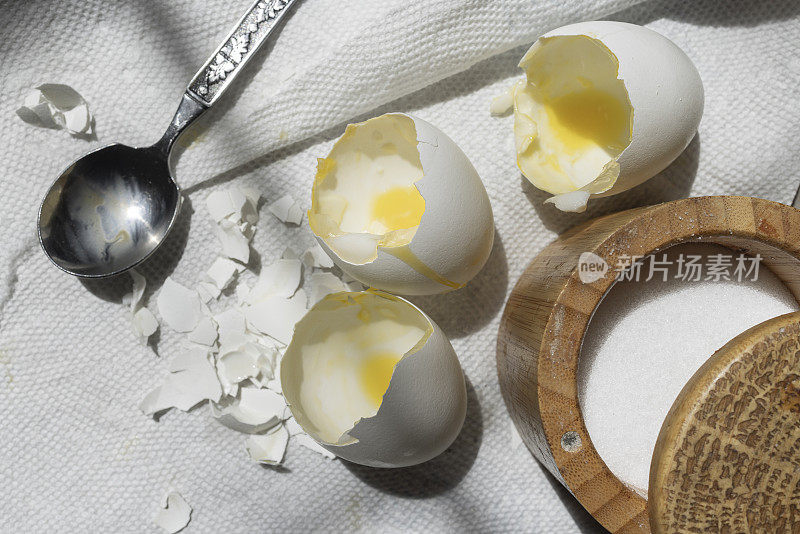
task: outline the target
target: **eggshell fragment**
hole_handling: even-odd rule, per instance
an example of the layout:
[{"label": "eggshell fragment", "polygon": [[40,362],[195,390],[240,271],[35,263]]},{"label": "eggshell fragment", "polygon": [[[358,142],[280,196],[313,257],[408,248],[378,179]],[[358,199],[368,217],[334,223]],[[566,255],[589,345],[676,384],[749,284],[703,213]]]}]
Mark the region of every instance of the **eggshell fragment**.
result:
[{"label": "eggshell fragment", "polygon": [[271,390],[246,387],[242,387],[237,397],[212,406],[212,415],[225,425],[232,429],[243,433],[254,434],[263,432],[281,423],[289,415],[285,400],[281,395]]},{"label": "eggshell fragment", "polygon": [[[294,336],[281,361],[281,381],[286,399],[298,424],[325,449],[351,462],[377,467],[402,467],[424,462],[443,452],[458,435],[466,415],[466,392],[464,376],[454,350],[438,326],[424,313],[408,301],[380,291],[371,290],[359,293],[340,293],[327,296],[310,310],[296,326]],[[348,344],[368,343],[363,349],[377,348],[401,339],[379,337],[380,332],[411,333],[415,330],[422,333],[394,367],[388,387],[376,411],[361,408],[351,381],[343,364],[335,369],[329,366],[328,357],[349,358],[349,345],[342,345],[336,354],[327,352],[327,344],[344,333]],[[353,337],[358,331],[371,332],[370,340]],[[365,324],[375,325],[373,330],[362,330]],[[396,325],[384,329],[383,324]]]},{"label": "eggshell fragment", "polygon": [[310,268],[330,268],[334,266],[333,262],[324,250],[316,243],[303,252],[302,257],[303,264]]},{"label": "eggshell fragment", "polygon": [[555,205],[559,210],[567,212],[581,213],[585,211],[591,194],[586,191],[580,190],[557,195],[545,200],[545,203],[550,203]]},{"label": "eggshell fragment", "polygon": [[262,268],[258,281],[253,287],[249,293],[247,301],[250,303],[255,303],[268,297],[280,297],[289,298],[294,295],[300,284],[302,273],[302,263],[296,259],[280,259],[267,266]]},{"label": "eggshell fragment", "polygon": [[245,442],[245,447],[251,459],[259,463],[269,465],[280,465],[284,457],[289,438],[288,432],[283,426],[279,426],[265,434],[248,436]]},{"label": "eggshell fragment", "polygon": [[500,94],[499,94],[492,99],[490,107],[490,113],[495,116],[499,116],[507,114],[513,109],[514,101],[514,95],[513,90],[507,90]]},{"label": "eggshell fragment", "polygon": [[292,439],[302,446],[329,459],[336,459],[336,454],[323,447],[307,434],[303,433],[293,436]]},{"label": "eggshell fragment", "polygon": [[268,297],[245,308],[245,315],[247,322],[252,328],[277,340],[284,344],[288,344],[291,339],[295,323],[302,318],[306,310],[306,293],[301,289],[296,292],[294,296],[288,299],[280,296]]},{"label": "eggshell fragment", "polygon": [[122,300],[123,305],[130,306],[132,326],[135,333],[145,343],[149,337],[157,331],[159,324],[157,319],[149,309],[142,307],[142,300],[146,284],[145,278],[135,270],[133,268],[128,272],[132,280],[132,288],[130,293],[123,295]]},{"label": "eggshell fragment", "polygon": [[170,491],[163,499],[163,508],[156,515],[153,521],[159,527],[169,534],[174,534],[185,528],[189,523],[191,519],[192,508],[178,492],[174,491]]},{"label": "eggshell fragment", "polygon": [[18,116],[27,123],[50,128],[63,128],[73,135],[91,134],[93,129],[93,120],[88,108],[88,104],[79,93],[69,86],[61,84],[42,84],[26,97],[24,105],[17,110]]},{"label": "eggshell fragment", "polygon": [[237,307],[231,307],[216,315],[214,315],[214,319],[218,326],[220,349],[222,353],[230,347],[237,348],[245,343],[249,341],[246,331],[246,322],[244,313]]},{"label": "eggshell fragment", "polygon": [[143,307],[133,314],[133,324],[135,332],[142,338],[148,338],[157,331],[159,324],[156,318],[149,309]]},{"label": "eggshell fragment", "polygon": [[221,290],[213,283],[200,281],[197,286],[197,292],[199,297],[203,303],[207,303],[214,299],[217,299],[221,294]]},{"label": "eggshell fragment", "polygon": [[301,259],[301,255],[295,251],[295,250],[290,247],[288,247],[284,249],[284,250],[281,257],[283,259],[289,259],[296,260]]},{"label": "eggshell fragment", "polygon": [[241,382],[246,379],[258,376],[261,370],[260,363],[261,351],[252,343],[246,343],[240,347],[235,349],[228,349],[221,351],[217,358],[217,368],[220,375],[229,383],[233,384]]},{"label": "eggshell fragment", "polygon": [[209,194],[206,200],[207,207],[214,221],[219,222],[228,217],[234,215],[236,219],[241,219],[243,209],[247,200],[247,198],[244,193],[237,189],[232,189],[228,190],[216,191]]},{"label": "eggshell fragment", "polygon": [[309,295],[309,306],[312,306],[330,294],[349,290],[344,283],[337,277],[331,273],[325,272],[315,272],[310,276],[309,281],[310,288]]},{"label": "eggshell fragment", "polygon": [[216,323],[209,317],[203,317],[200,320],[194,330],[188,334],[188,339],[193,342],[207,346],[211,346],[215,343],[218,336]]},{"label": "eggshell fragment", "polygon": [[268,206],[269,211],[282,222],[298,225],[302,222],[302,210],[298,202],[296,202],[290,195],[285,195]]},{"label": "eggshell fragment", "polygon": [[[491,205],[483,183],[467,157],[454,142],[436,127],[416,117],[398,113],[392,113],[349,126],[328,156],[320,161],[312,192],[312,206],[308,213],[309,223],[320,245],[343,271],[368,286],[399,294],[417,295],[447,292],[462,287],[480,271],[490,255],[495,234]],[[386,182],[390,187],[411,182],[424,201],[424,209],[417,227],[392,229],[384,234],[370,233],[378,226],[373,219],[359,231],[352,217],[346,218],[350,206],[368,206],[375,201],[353,185],[369,180]],[[348,231],[341,229],[350,220]],[[343,166],[339,160],[350,162]]]},{"label": "eggshell fragment", "polygon": [[141,403],[140,408],[144,414],[149,415],[174,407],[186,411],[205,400],[220,401],[222,390],[214,366],[210,361],[207,349],[190,349],[174,359],[170,366],[170,372],[163,384],[148,393]]},{"label": "eggshell fragment", "polygon": [[189,289],[176,282],[169,276],[165,281],[157,297],[157,306],[162,319],[174,330],[178,332],[190,332],[195,328],[202,316],[201,303],[197,292]]},{"label": "eggshell fragment", "polygon": [[249,238],[245,236],[241,229],[237,224],[226,219],[224,219],[216,225],[216,234],[222,246],[222,252],[225,256],[238,261],[244,264],[248,263],[250,253]]},{"label": "eggshell fragment", "polygon": [[220,290],[226,289],[230,284],[238,272],[238,264],[227,258],[218,257],[212,264],[206,272],[206,278],[210,281]]},{"label": "eggshell fragment", "polygon": [[122,297],[122,303],[130,307],[131,311],[135,312],[139,309],[146,285],[146,279],[134,269],[130,269],[128,273],[132,280],[132,289],[130,293],[126,294]]}]

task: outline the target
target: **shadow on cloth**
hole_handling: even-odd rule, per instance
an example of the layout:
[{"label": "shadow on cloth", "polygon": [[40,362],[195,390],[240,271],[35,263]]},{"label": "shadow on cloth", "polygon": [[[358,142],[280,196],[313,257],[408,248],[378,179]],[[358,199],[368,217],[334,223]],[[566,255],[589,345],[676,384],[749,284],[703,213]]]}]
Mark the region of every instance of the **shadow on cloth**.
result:
[{"label": "shadow on cloth", "polygon": [[[443,79],[433,84],[375,108],[309,137],[297,141],[279,149],[272,151],[185,189],[187,194],[212,186],[229,182],[256,169],[264,167],[275,161],[294,155],[320,142],[333,140],[341,136],[347,124],[361,122],[384,113],[395,112],[413,113],[417,109],[424,108],[446,100],[474,92],[485,86],[521,73],[516,64],[531,44],[526,44],[479,62],[466,70]],[[201,131],[207,128],[217,113],[216,109],[203,116],[190,128],[190,132]],[[243,77],[244,83],[237,81],[236,86],[243,87],[252,76],[252,70],[248,64],[249,77]],[[485,105],[479,112],[486,113]],[[221,102],[228,100],[227,96]]]},{"label": "shadow on cloth", "polygon": [[586,534],[604,534],[609,533],[576,499],[547,469],[537,462],[541,470],[545,475],[547,480],[550,484],[558,498],[572,517],[581,533]]},{"label": "shadow on cloth", "polygon": [[[241,96],[252,80],[261,73],[263,65],[280,36],[283,27],[296,13],[297,9],[291,9],[283,17],[279,25],[272,31],[271,35],[251,58],[238,74],[238,80],[225,91],[225,95],[184,132],[187,138],[191,139],[204,132],[213,124],[217,122],[219,117],[227,113],[239,100]],[[189,145],[189,142],[177,143],[173,150],[172,160],[176,163]],[[206,182],[206,180],[184,190],[187,194]],[[241,15],[237,14],[229,23],[231,28]],[[187,77],[187,83],[191,79]],[[208,51],[209,55],[212,49]]]},{"label": "shadow on cloth", "polygon": [[345,467],[365,483],[384,492],[402,497],[420,499],[431,498],[457,486],[470,470],[474,462],[481,444],[483,432],[483,423],[480,406],[475,391],[468,378],[466,379],[467,399],[467,411],[463,428],[451,446],[436,458],[418,465],[404,468],[388,469],[368,467],[341,460]]},{"label": "shadow on cloth", "polygon": [[464,288],[447,293],[436,295],[408,297],[414,304],[418,306],[433,319],[450,339],[464,337],[480,329],[492,319],[504,304],[508,281],[508,267],[505,250],[499,233],[495,230],[494,244],[490,255],[483,269]]},{"label": "shadow on cloth", "polygon": [[742,2],[735,0],[684,0],[677,2],[673,0],[659,0],[643,3],[608,17],[610,19],[639,24],[643,24],[663,18],[682,21],[697,25],[710,26],[740,26],[751,27],[770,22],[788,19],[800,15],[800,3],[795,0],[775,0],[768,2]]},{"label": "shadow on cloth", "polygon": [[652,205],[687,197],[690,191],[696,175],[700,150],[700,137],[698,133],[681,155],[659,174],[647,181],[625,192],[609,197],[591,199],[585,212],[580,214],[563,212],[551,205],[543,202],[552,195],[534,187],[525,177],[519,174],[523,190],[545,226],[559,235],[573,227],[600,216],[638,207]]}]

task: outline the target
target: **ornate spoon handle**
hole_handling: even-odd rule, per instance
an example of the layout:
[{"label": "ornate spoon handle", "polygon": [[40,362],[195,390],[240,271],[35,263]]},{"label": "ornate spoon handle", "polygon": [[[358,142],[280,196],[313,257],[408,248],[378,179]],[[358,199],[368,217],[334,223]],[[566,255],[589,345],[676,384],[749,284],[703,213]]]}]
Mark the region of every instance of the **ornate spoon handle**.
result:
[{"label": "ornate spoon handle", "polygon": [[270,35],[291,6],[300,0],[258,0],[248,10],[232,31],[197,73],[189,84],[173,119],[161,139],[152,146],[164,156],[168,157],[174,143],[183,131],[213,105],[231,84],[243,67]]},{"label": "ornate spoon handle", "polygon": [[206,107],[212,106],[231,84],[244,66],[268,37],[289,9],[297,0],[258,0],[248,10],[224,41],[210,57],[188,85],[187,93]]}]

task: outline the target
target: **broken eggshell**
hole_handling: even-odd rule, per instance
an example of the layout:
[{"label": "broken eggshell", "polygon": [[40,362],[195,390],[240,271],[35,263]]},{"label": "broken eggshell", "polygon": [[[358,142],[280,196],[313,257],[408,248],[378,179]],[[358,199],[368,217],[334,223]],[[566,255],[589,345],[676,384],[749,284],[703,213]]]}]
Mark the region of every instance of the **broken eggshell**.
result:
[{"label": "broken eggshell", "polygon": [[[520,170],[533,185],[557,196],[547,200],[563,211],[583,212],[588,198],[609,196],[625,191],[651,178],[669,165],[688,145],[696,133],[703,112],[704,100],[703,86],[697,69],[687,55],[671,41],[659,33],[641,26],[613,21],[593,21],[568,25],[545,34],[530,48],[520,62],[528,80],[515,85],[515,134],[517,138],[517,160]],[[613,98],[613,106],[604,109],[618,112],[619,120],[609,120],[606,111],[596,125],[621,131],[605,131],[606,153],[581,154],[580,161],[556,150],[541,157],[536,155],[547,152],[546,143],[559,136],[550,125],[553,116],[560,125],[580,134],[592,129],[592,122],[581,109],[599,109],[605,105],[602,100],[568,101],[582,92],[597,89]],[[547,103],[554,103],[555,115],[545,113]],[[563,116],[558,112],[559,107],[567,111]]]},{"label": "broken eggshell", "polygon": [[176,491],[171,491],[162,498],[162,507],[153,519],[154,523],[169,534],[174,534],[185,528],[191,520],[192,508],[180,494]]},{"label": "broken eggshell", "polygon": [[224,425],[239,432],[250,434],[257,434],[274,427],[279,424],[289,416],[285,400],[280,394],[268,389],[261,389],[250,387],[243,387],[236,398],[223,399],[220,403],[210,403],[212,416]]},{"label": "broken eggshell", "polygon": [[27,96],[22,107],[17,110],[18,116],[27,123],[49,128],[62,128],[66,130],[72,135],[91,135],[93,128],[93,120],[85,100],[76,90],[69,86],[62,84],[48,84],[40,84],[34,91]]},{"label": "broken eggshell", "polygon": [[[416,117],[394,112],[349,126],[326,158],[320,160],[312,192],[312,206],[308,213],[309,224],[320,245],[343,271],[366,285],[394,293],[411,295],[444,293],[462,287],[480,271],[491,253],[494,235],[494,220],[488,195],[476,170],[461,149],[438,128]],[[371,180],[385,180],[388,188],[404,182],[406,187],[412,183],[424,201],[424,210],[416,227],[394,229],[382,235],[363,231],[345,231],[340,228],[347,206],[359,205],[362,210],[376,200],[354,188],[350,191],[351,198],[337,197],[336,184],[344,181],[337,173],[345,167],[336,161],[357,161],[362,155],[372,159],[364,174]],[[386,166],[379,164],[380,157],[386,157]],[[351,176],[351,181],[356,182],[361,176]],[[410,172],[417,176],[400,176]],[[382,189],[370,184],[376,191]]]},{"label": "broken eggshell", "polygon": [[[467,402],[464,375],[454,350],[441,329],[423,312],[405,299],[376,290],[331,294],[316,304],[296,326],[294,336],[281,361],[280,376],[284,395],[298,424],[325,449],[351,462],[374,467],[402,467],[422,463],[442,453],[456,438],[464,422]],[[370,338],[353,338],[354,328],[373,321],[388,322],[415,328],[420,335],[410,340],[413,344],[394,365],[388,385],[376,408],[359,404],[351,394],[359,377],[348,375],[347,369],[333,369],[340,374],[330,374],[330,362],[315,364],[313,354],[330,354],[325,347],[333,335],[350,331],[349,344],[373,344],[372,349],[391,346],[396,339],[381,339],[373,329]],[[397,327],[385,331],[398,332]]]}]

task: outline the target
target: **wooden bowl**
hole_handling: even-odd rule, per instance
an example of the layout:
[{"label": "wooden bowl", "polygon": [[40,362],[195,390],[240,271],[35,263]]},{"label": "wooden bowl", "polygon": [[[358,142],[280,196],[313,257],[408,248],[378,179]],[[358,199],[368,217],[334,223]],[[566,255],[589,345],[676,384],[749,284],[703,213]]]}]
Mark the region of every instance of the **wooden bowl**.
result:
[{"label": "wooden bowl", "polygon": [[577,374],[581,344],[591,316],[614,281],[617,273],[611,269],[593,283],[582,283],[577,270],[580,254],[591,251],[612,267],[630,264],[633,256],[643,256],[682,242],[697,241],[716,243],[750,254],[761,254],[763,264],[776,273],[800,302],[800,211],[779,203],[746,197],[717,196],[686,199],[612,214],[592,220],[563,234],[537,256],[522,275],[509,298],[499,329],[497,356],[499,382],[512,419],[529,449],[602,525],[613,533],[650,532],[646,499],[624,484],[611,472],[595,449],[587,432],[578,401]]}]

